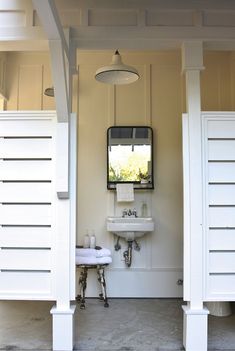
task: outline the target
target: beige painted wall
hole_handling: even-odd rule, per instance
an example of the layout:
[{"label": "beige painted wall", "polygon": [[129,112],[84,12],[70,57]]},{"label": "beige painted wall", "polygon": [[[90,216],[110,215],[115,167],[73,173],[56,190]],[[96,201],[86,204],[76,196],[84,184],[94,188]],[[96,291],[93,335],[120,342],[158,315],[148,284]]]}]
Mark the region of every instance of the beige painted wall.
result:
[{"label": "beige painted wall", "polygon": [[55,109],[54,99],[46,96],[43,93],[46,88],[52,86],[52,82],[50,65],[50,61],[48,53],[18,53],[11,52],[7,53],[6,76],[6,93],[8,100],[6,103],[6,110],[51,110]]},{"label": "beige painted wall", "polygon": [[[156,231],[141,240],[141,253],[134,252],[132,270],[127,270],[122,259],[122,252],[113,252],[113,264],[109,273],[109,280],[111,284],[110,295],[127,296],[179,296],[182,291],[175,282],[182,277],[182,168],[181,145],[181,116],[185,108],[184,78],[181,74],[181,61],[180,52],[141,52],[123,53],[123,62],[136,66],[142,76],[138,82],[128,86],[113,87],[99,83],[94,80],[94,73],[97,68],[110,62],[112,52],[78,52],[79,76],[79,90],[75,85],[74,92],[76,96],[79,91],[79,133],[78,156],[78,224],[77,243],[81,244],[86,230],[95,230],[98,244],[113,249],[114,236],[106,231],[105,222],[107,215],[120,214],[124,206],[117,204],[115,193],[106,189],[106,129],[112,125],[151,125],[154,132],[154,154],[155,190],[151,191],[136,192],[135,203],[127,207],[135,207],[140,211],[141,200],[145,199],[148,203],[149,215],[153,215],[156,225]],[[9,99],[6,106],[7,110],[55,109],[54,99],[43,96],[43,92],[46,87],[51,86],[50,61],[47,53],[7,53],[6,92]],[[227,52],[205,53],[205,70],[202,74],[202,110],[235,110],[235,55]],[[120,283],[116,284],[121,278],[126,290],[120,289]],[[137,276],[139,281],[147,281],[145,289],[137,280]],[[95,294],[95,287],[90,289],[90,295]],[[122,242],[123,250],[126,245]]]}]

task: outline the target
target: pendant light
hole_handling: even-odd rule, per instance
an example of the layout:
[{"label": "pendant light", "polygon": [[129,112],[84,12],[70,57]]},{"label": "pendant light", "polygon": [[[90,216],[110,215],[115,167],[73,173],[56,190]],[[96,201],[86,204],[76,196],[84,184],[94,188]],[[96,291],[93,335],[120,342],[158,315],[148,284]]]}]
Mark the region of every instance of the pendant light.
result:
[{"label": "pendant light", "polygon": [[114,55],[113,55],[111,64],[107,66],[102,67],[96,71],[95,75],[95,79],[100,82],[115,85],[127,84],[132,83],[138,80],[139,79],[139,75],[137,70],[133,67],[123,64],[121,57],[117,49]]}]

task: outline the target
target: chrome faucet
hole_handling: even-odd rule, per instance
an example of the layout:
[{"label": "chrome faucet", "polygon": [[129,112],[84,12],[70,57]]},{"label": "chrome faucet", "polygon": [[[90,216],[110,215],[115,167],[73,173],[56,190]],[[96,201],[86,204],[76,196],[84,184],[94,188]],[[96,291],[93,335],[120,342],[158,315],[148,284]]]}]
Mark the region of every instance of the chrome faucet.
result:
[{"label": "chrome faucet", "polygon": [[128,217],[133,217],[131,216],[136,217],[138,217],[137,212],[138,211],[134,208],[133,210],[129,209],[130,210],[124,209],[122,212],[122,216],[123,218]]},{"label": "chrome faucet", "polygon": [[132,216],[132,211],[133,210],[129,209],[128,214],[129,217]]}]

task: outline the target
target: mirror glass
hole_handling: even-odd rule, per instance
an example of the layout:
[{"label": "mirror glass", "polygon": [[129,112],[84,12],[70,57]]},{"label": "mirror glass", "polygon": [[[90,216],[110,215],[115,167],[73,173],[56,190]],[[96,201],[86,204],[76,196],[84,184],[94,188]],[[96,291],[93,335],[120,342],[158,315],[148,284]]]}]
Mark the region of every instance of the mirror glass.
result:
[{"label": "mirror glass", "polygon": [[134,188],[145,189],[154,189],[153,178],[153,133],[152,128],[136,126],[120,127],[114,127],[110,127],[107,132],[107,185],[108,189],[115,189],[117,183],[134,183]]}]

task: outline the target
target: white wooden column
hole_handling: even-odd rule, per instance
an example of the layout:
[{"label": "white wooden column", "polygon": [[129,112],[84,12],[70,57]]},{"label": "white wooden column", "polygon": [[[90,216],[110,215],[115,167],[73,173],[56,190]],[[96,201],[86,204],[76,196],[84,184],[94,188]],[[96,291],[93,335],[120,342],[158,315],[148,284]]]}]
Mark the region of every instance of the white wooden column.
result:
[{"label": "white wooden column", "polygon": [[207,351],[207,320],[208,310],[203,308],[203,239],[202,216],[203,211],[202,190],[202,167],[201,144],[201,110],[200,87],[200,72],[203,68],[203,51],[202,42],[198,41],[189,41],[183,43],[182,50],[182,65],[186,78],[186,91],[187,115],[183,118],[187,120],[183,122],[184,129],[183,133],[184,137],[184,209],[184,222],[185,220],[184,230],[184,300],[187,301],[187,306],[183,306],[184,314],[184,344],[186,351]]}]

